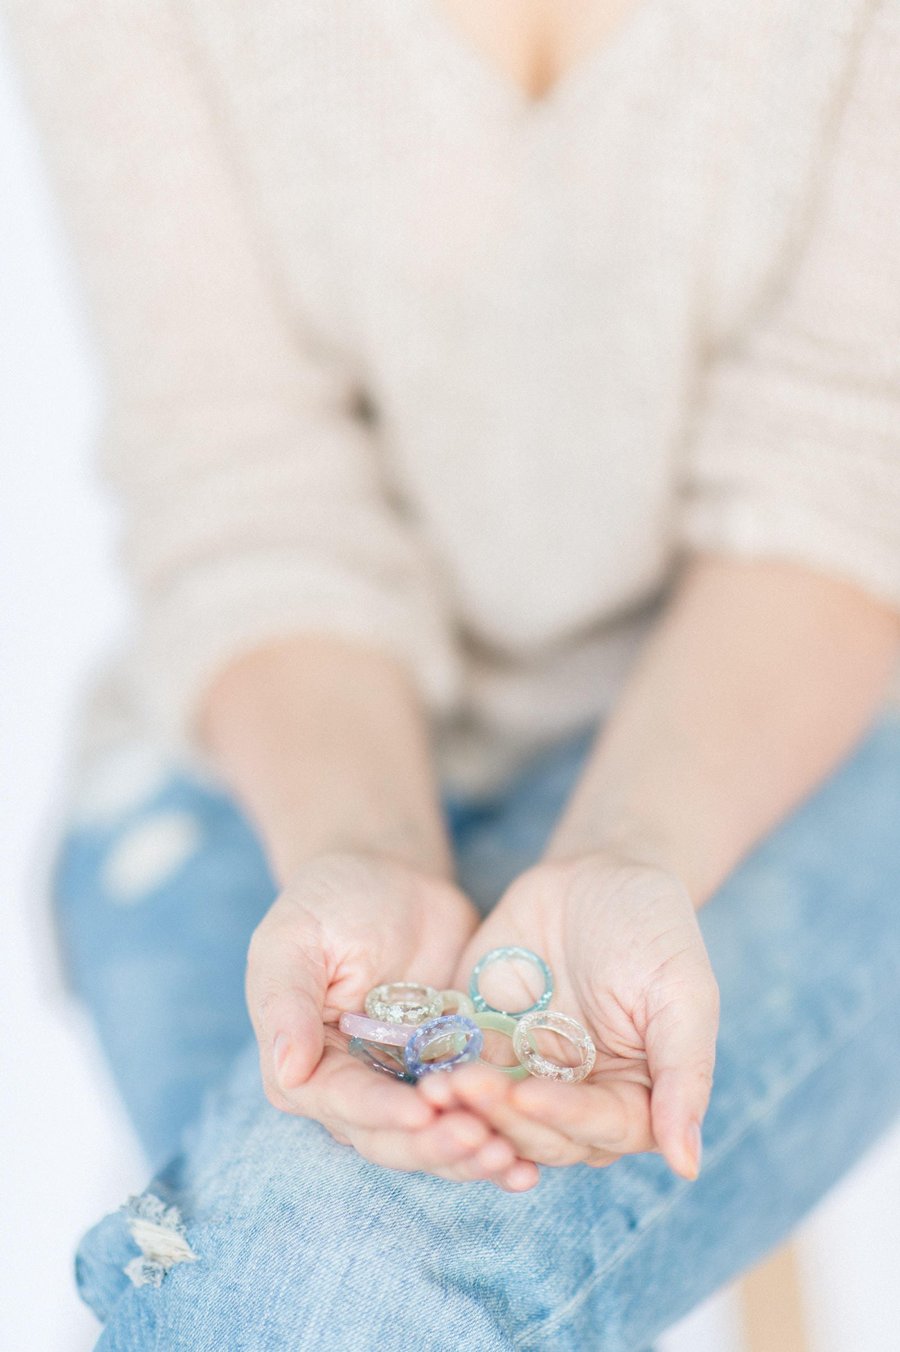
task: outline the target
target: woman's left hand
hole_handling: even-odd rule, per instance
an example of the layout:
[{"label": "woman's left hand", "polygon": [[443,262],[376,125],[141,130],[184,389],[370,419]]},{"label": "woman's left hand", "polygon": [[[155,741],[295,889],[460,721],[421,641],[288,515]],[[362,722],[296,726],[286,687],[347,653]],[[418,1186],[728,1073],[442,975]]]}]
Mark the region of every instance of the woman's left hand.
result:
[{"label": "woman's left hand", "polygon": [[[518,1081],[476,1062],[448,1074],[425,1076],[418,1089],[435,1107],[471,1107],[510,1142],[519,1156],[548,1166],[582,1162],[601,1167],[627,1153],[660,1151],[674,1170],[693,1180],[699,1171],[700,1125],[708,1104],[712,1082],[719,1015],[719,992],[691,899],[681,882],[661,869],[599,853],[535,865],[516,880],[468,944],[457,975],[457,986],[466,990],[473,966],[487,950],[508,945],[524,946],[539,953],[552,969],[555,987],[550,1009],[576,1017],[588,1030],[598,1049],[594,1070],[584,1082],[573,1084],[533,1077]],[[528,1006],[539,994],[519,963],[494,965],[482,978],[482,991],[490,1003],[516,1010]]]}]

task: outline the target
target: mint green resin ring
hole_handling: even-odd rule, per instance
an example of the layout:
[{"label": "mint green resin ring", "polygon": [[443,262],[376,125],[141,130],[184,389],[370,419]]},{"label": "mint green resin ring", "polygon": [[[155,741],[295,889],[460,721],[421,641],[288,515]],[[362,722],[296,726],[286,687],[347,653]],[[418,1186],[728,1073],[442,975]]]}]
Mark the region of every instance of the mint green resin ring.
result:
[{"label": "mint green resin ring", "polygon": [[[537,953],[524,947],[514,946],[507,946],[491,950],[482,956],[472,971],[470,982],[470,996],[477,1013],[498,1013],[517,1020],[528,1014],[544,1011],[549,1006],[553,993],[553,976],[547,964]],[[480,993],[479,986],[481,975],[488,966],[500,961],[518,961],[527,961],[536,967],[544,982],[544,989],[538,998],[534,1003],[519,1011],[499,1009],[489,1004]]]},{"label": "mint green resin ring", "polygon": [[[510,1015],[494,1011],[481,1011],[474,1014],[473,1021],[480,1029],[502,1033],[512,1040],[518,1024],[516,1019]],[[530,1072],[524,1064],[501,1065],[487,1060],[481,1055],[478,1059],[483,1064],[488,1065],[514,1079],[524,1079]],[[536,1052],[536,1045],[532,1035],[530,1038],[532,1047]]]}]

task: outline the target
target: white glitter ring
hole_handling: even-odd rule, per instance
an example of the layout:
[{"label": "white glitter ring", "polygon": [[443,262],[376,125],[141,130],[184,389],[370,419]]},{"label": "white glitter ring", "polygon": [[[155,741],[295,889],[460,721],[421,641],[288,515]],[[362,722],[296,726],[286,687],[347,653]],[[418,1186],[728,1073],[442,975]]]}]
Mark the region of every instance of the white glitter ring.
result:
[{"label": "white glitter ring", "polygon": [[[586,1078],[594,1067],[596,1056],[596,1047],[586,1029],[575,1019],[557,1012],[547,1010],[530,1012],[518,1020],[512,1039],[514,1051],[519,1061],[532,1075],[567,1082],[577,1082]],[[581,1055],[581,1063],[576,1066],[566,1066],[553,1061],[539,1053],[535,1048],[529,1035],[538,1030],[551,1031],[567,1039],[578,1049]]]},{"label": "white glitter ring", "polygon": [[378,985],[370,991],[365,1000],[365,1011],[370,1018],[382,1023],[417,1026],[441,1015],[443,1007],[443,998],[441,992],[430,986],[419,983],[405,982],[397,982]]}]

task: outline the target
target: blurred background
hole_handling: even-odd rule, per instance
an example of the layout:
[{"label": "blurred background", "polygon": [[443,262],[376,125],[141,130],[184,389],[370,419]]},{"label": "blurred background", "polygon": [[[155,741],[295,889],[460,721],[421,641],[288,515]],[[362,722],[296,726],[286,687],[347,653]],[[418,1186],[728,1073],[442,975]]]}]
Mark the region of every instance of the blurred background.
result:
[{"label": "blurred background", "polygon": [[[67,993],[56,961],[47,900],[47,869],[62,806],[68,727],[82,681],[127,615],[115,562],[115,517],[93,470],[93,443],[102,412],[98,373],[83,324],[78,286],[34,136],[0,30],[0,742],[0,893],[5,909],[0,965],[0,1196],[5,1227],[0,1279],[0,1347],[7,1352],[82,1352],[95,1344],[98,1326],[76,1297],[71,1272],[73,1249],[81,1231],[146,1183],[146,1172],[80,1008]],[[868,1156],[807,1222],[791,1247],[739,1286],[723,1291],[667,1335],[658,1352],[898,1352],[900,1320],[900,1130]],[[795,1321],[801,1301],[803,1328]]]}]

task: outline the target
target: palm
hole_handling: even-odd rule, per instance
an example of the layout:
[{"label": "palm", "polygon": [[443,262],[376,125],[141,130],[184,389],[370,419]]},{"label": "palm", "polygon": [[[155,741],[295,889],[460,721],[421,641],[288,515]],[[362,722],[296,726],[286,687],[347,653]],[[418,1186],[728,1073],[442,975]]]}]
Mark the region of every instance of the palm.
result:
[{"label": "palm", "polygon": [[477,913],[465,897],[448,883],[418,879],[410,891],[395,896],[392,904],[373,907],[370,899],[345,899],[324,924],[322,955],[328,976],[323,1013],[326,1024],[336,1023],[343,1011],[362,1011],[368,992],[377,984],[399,981],[422,982],[443,989],[451,984],[461,950],[477,924]]},{"label": "palm", "polygon": [[368,990],[381,982],[407,980],[449,987],[462,950],[478,923],[477,911],[449,881],[389,857],[337,854],[315,858],[290,882],[254,935],[248,962],[247,996],[260,1048],[260,1062],[267,1095],[276,1108],[320,1121],[337,1140],[353,1146],[374,1163],[397,1169],[422,1169],[456,1181],[488,1179],[512,1191],[534,1186],[537,1171],[474,1113],[462,1110],[441,1114],[421,1096],[389,1076],[376,1074],[346,1053],[346,1041],[336,1026],[342,1013],[362,1010]]},{"label": "palm", "polygon": [[[363,1107],[404,1110],[405,1087],[373,1073],[348,1055],[336,1026],[342,1013],[362,1010],[368,990],[380,982],[405,979],[448,985],[461,949],[477,924],[477,913],[461,892],[450,883],[392,861],[337,855],[316,860],[287,886],[254,936],[248,969],[248,1001],[260,1041],[262,1071],[270,1099],[283,1110],[317,1118],[340,1136],[349,1122],[364,1119]],[[290,1081],[278,1080],[267,1053],[277,1019],[294,1029]],[[284,985],[276,987],[278,971],[284,972]]]},{"label": "palm", "polygon": [[[347,1039],[337,1029],[341,1013],[363,1011],[368,991],[385,981],[426,982],[441,989],[450,985],[461,946],[474,924],[463,905],[444,915],[445,927],[436,924],[435,907],[438,898],[429,896],[425,887],[416,905],[407,909],[405,917],[380,915],[376,924],[367,915],[352,935],[343,932],[325,948],[324,959],[331,978],[326,990],[323,1011],[326,1032],[322,1056],[303,1089],[311,1102],[334,1105],[365,1102],[375,1094],[383,1100],[387,1092],[365,1064],[347,1055]],[[339,1140],[344,1136],[337,1123],[332,1130]],[[421,919],[430,914],[431,924],[423,924]],[[454,926],[459,927],[459,935],[453,935]],[[398,1083],[397,1092],[405,1092]]]},{"label": "palm", "polygon": [[[535,950],[546,960],[555,978],[551,1008],[576,1018],[587,1028],[598,1050],[591,1077],[560,1095],[560,1085],[530,1082],[518,1091],[523,1104],[546,1105],[545,1126],[560,1127],[554,1106],[564,1105],[569,1121],[596,1109],[598,1086],[612,1096],[628,1123],[632,1148],[657,1148],[652,1126],[654,1086],[669,1070],[652,1073],[653,1063],[664,1066],[660,1052],[683,1001],[696,989],[706,990],[711,975],[692,906],[674,881],[654,871],[589,860],[582,866],[540,865],[520,876],[473,938],[464,955],[459,980],[489,948],[516,944]],[[483,979],[482,989],[491,1003],[522,1009],[536,999],[539,977],[525,966],[508,964],[491,975],[489,991]],[[656,1112],[658,1123],[665,1127],[666,1115]]]},{"label": "palm", "polygon": [[[644,944],[636,942],[635,913],[600,895],[561,897],[559,889],[550,886],[543,869],[524,874],[474,936],[462,960],[470,968],[488,948],[514,944],[535,950],[547,961],[554,978],[552,1008],[582,1021],[597,1045],[597,1059],[591,1080],[619,1075],[649,1084],[646,1041],[648,987],[666,956],[674,959],[679,939],[671,927],[664,926],[671,951],[664,955],[661,940],[653,941],[654,926],[648,925]],[[536,998],[539,977],[525,965],[511,965],[490,978],[509,1008],[525,1007]]]}]

